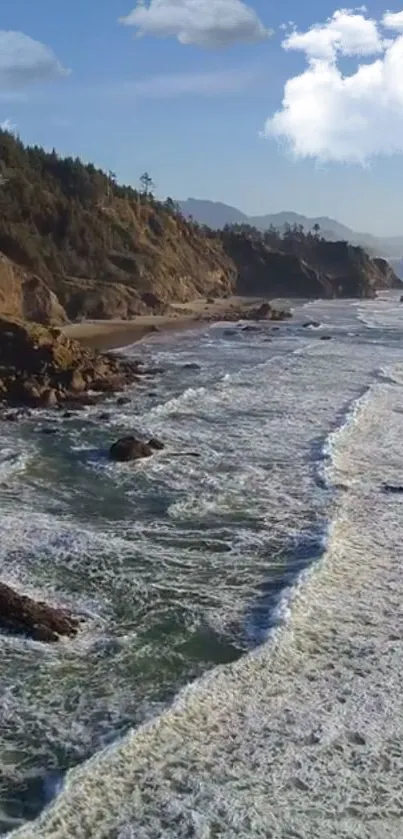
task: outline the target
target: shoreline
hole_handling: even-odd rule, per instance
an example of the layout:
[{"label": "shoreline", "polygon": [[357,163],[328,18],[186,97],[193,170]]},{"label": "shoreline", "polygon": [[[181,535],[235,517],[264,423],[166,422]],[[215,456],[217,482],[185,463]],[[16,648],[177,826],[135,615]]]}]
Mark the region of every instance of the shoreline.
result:
[{"label": "shoreline", "polygon": [[[164,334],[168,332],[178,332],[196,326],[204,322],[196,317],[176,318],[164,316],[141,316],[132,321],[93,321],[71,324],[62,328],[63,334],[67,337],[78,341],[90,349],[104,352],[121,349],[135,344],[152,335]],[[146,318],[151,322],[144,322]]]},{"label": "shoreline", "polygon": [[247,297],[233,297],[218,299],[208,304],[204,298],[188,303],[174,305],[168,314],[162,315],[140,315],[130,320],[91,320],[69,324],[61,328],[63,333],[66,337],[80,341],[84,345],[94,350],[104,351],[120,349],[136,343],[153,334],[172,332],[179,332],[187,329],[196,328],[223,320],[236,313],[241,317],[243,309],[245,313],[256,303],[263,302],[263,298]]}]

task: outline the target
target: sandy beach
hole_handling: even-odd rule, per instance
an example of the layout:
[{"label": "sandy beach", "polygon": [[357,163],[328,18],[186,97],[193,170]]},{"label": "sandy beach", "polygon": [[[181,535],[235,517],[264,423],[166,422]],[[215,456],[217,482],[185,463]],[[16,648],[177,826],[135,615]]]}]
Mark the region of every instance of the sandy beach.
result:
[{"label": "sandy beach", "polygon": [[218,300],[208,304],[203,298],[187,303],[172,305],[168,314],[162,315],[140,315],[131,320],[91,320],[70,324],[63,328],[63,332],[70,337],[79,340],[86,345],[98,350],[116,349],[139,341],[151,333],[155,332],[187,329],[198,325],[204,318],[208,321],[213,318],[218,319],[230,310],[249,306],[256,303],[256,298],[233,297]]}]

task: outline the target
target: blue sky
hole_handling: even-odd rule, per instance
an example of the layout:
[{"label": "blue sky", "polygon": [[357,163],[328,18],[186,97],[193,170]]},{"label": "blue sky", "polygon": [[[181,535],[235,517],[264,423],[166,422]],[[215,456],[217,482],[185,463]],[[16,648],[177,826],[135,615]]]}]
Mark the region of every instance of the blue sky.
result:
[{"label": "blue sky", "polygon": [[253,214],[291,209],[310,215],[331,215],[355,228],[381,234],[403,234],[402,199],[403,157],[403,3],[369,3],[366,9],[337,15],[338,6],[325,0],[286,0],[277,4],[254,0],[150,0],[137,8],[134,0],[69,0],[68,4],[45,0],[15,0],[0,9],[0,123],[13,123],[24,141],[56,148],[60,153],[78,155],[118,174],[118,179],[137,185],[139,175],[147,168],[157,185],[157,194],[183,198],[190,196],[224,201]]}]

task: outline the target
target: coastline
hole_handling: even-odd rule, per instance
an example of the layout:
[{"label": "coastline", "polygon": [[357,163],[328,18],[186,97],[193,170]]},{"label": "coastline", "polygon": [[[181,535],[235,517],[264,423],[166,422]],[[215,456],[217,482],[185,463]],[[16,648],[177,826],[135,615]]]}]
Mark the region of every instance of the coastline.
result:
[{"label": "coastline", "polygon": [[162,315],[140,315],[130,320],[90,320],[77,323],[72,323],[62,327],[62,331],[65,336],[79,341],[92,349],[103,351],[118,349],[138,342],[154,333],[177,332],[213,322],[239,311],[241,317],[242,308],[246,312],[250,307],[258,302],[262,302],[262,298],[246,297],[238,297],[234,297],[218,299],[208,304],[203,298],[188,303],[172,305],[168,314]]}]

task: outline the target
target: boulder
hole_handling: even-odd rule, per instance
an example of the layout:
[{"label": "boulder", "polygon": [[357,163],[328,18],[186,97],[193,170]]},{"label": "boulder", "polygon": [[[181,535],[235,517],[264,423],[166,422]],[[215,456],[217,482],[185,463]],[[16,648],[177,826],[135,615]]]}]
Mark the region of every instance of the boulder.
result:
[{"label": "boulder", "polygon": [[158,450],[162,450],[166,447],[165,446],[163,442],[156,438],[151,438],[148,442],[148,446],[153,449],[157,451]]},{"label": "boulder", "polygon": [[0,395],[7,404],[55,408],[69,402],[89,398],[88,391],[97,391],[101,394],[118,391],[137,380],[138,363],[112,354],[101,354],[67,337],[59,330],[44,327],[39,324],[8,320],[0,317]]},{"label": "boulder", "polygon": [[0,627],[13,633],[26,635],[36,640],[47,642],[57,642],[61,636],[75,636],[79,627],[79,621],[64,610],[50,606],[46,603],[35,601],[29,597],[20,594],[4,583],[0,583]]},{"label": "boulder", "polygon": [[79,370],[72,370],[70,377],[69,375],[70,380],[68,386],[71,391],[80,393],[86,391],[86,382],[82,374]]},{"label": "boulder", "polygon": [[313,321],[309,321],[303,324],[303,328],[318,328],[322,325],[319,322],[312,320]]},{"label": "boulder", "polygon": [[112,460],[118,462],[127,462],[147,458],[153,454],[155,449],[150,444],[146,443],[131,435],[119,439],[119,440],[111,446],[109,454]]},{"label": "boulder", "polygon": [[58,406],[58,399],[57,394],[55,390],[50,388],[44,390],[40,397],[40,401],[41,407],[45,408],[50,409],[54,408]]},{"label": "boulder", "polygon": [[267,302],[263,302],[259,308],[255,311],[254,316],[256,320],[265,319],[270,319],[272,315],[272,306]]}]

